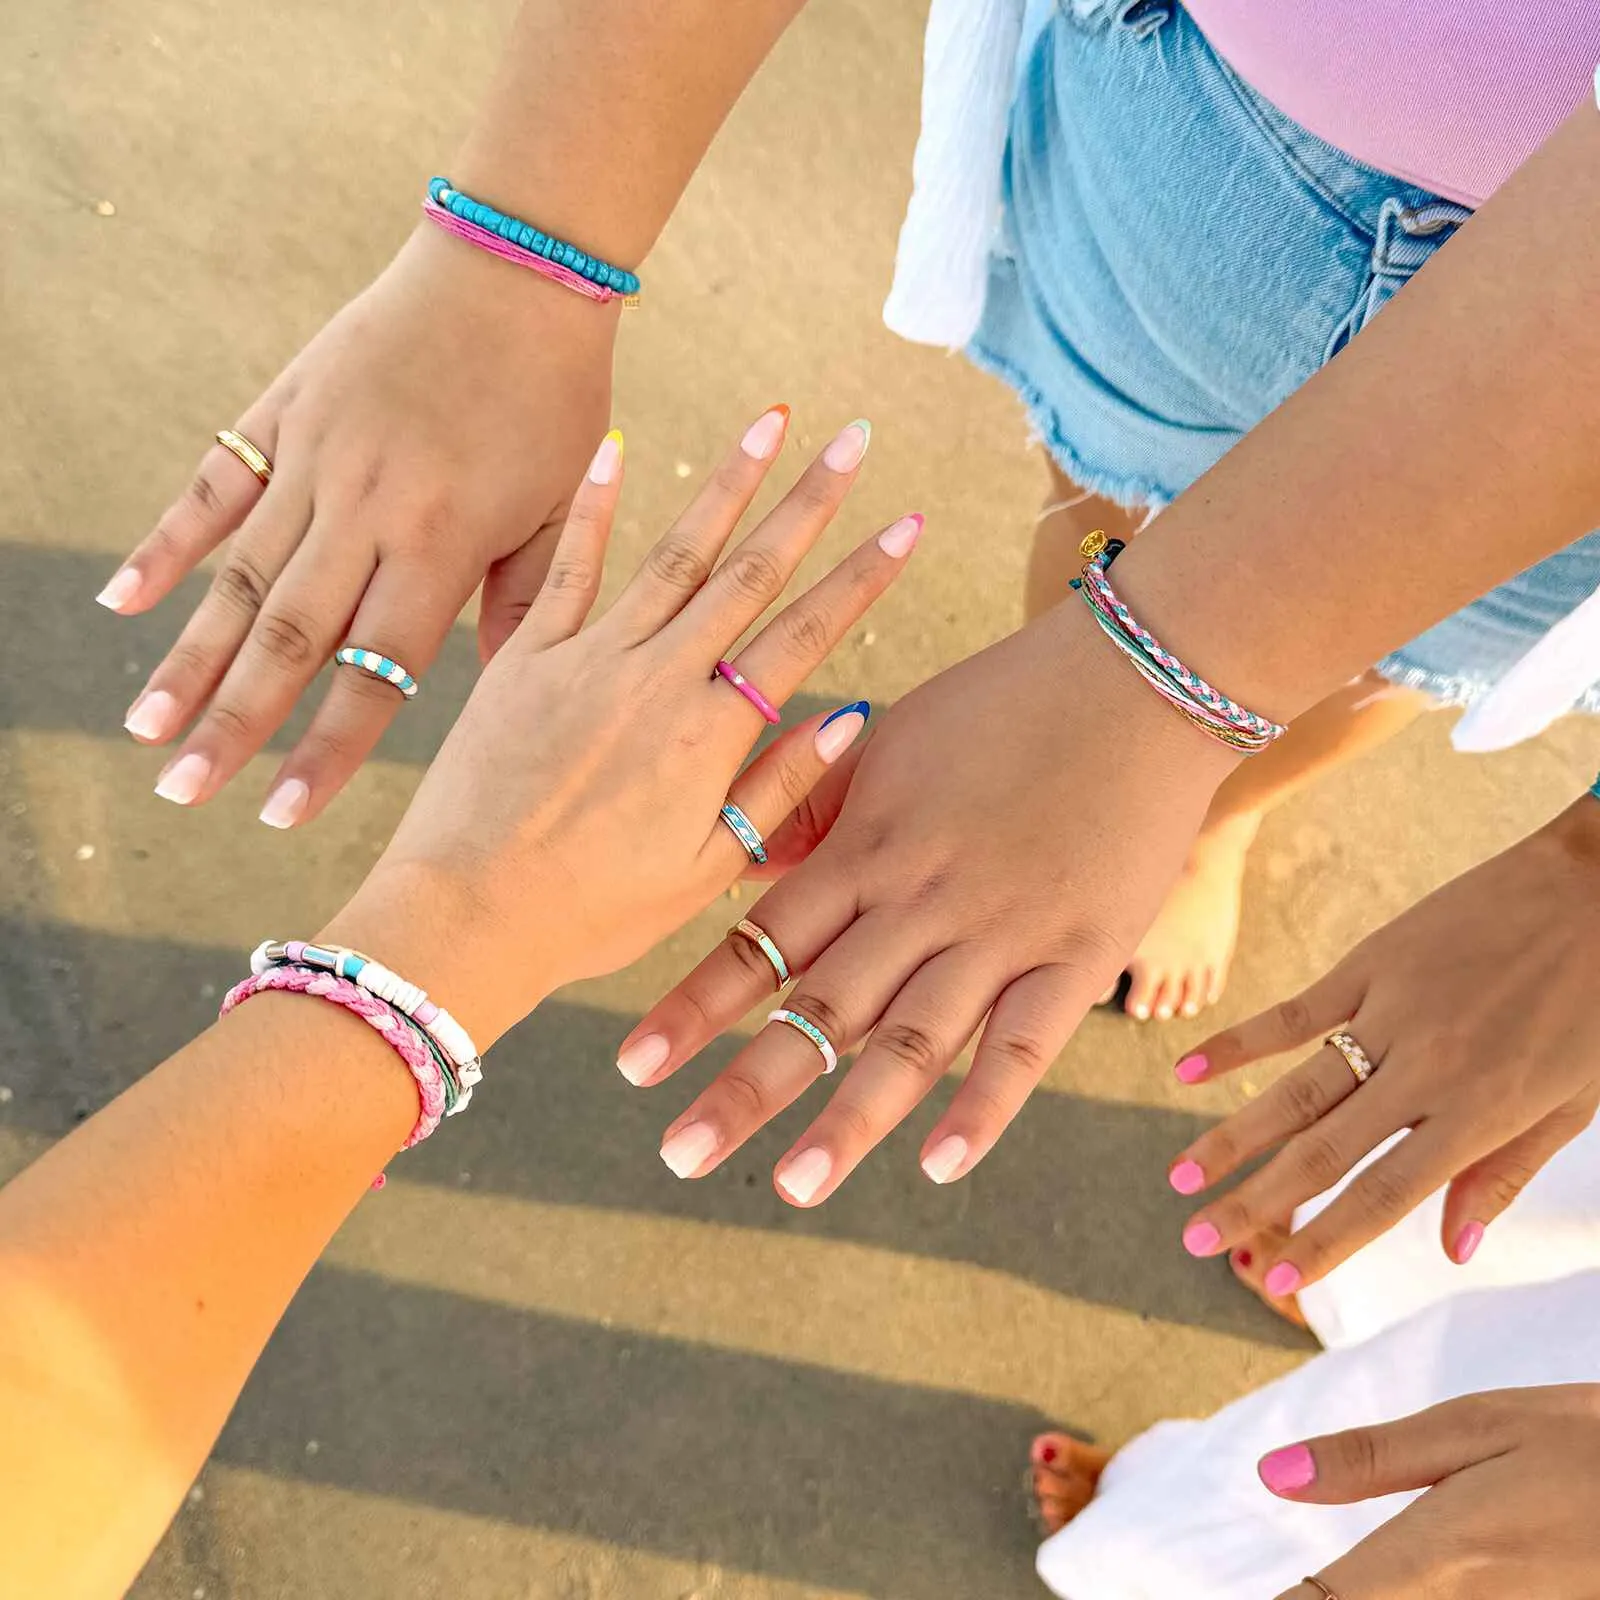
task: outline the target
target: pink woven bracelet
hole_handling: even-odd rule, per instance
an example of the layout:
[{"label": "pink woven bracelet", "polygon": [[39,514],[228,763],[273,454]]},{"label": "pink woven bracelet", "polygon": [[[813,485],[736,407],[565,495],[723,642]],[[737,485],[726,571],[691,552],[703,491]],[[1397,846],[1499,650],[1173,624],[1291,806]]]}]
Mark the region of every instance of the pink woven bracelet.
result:
[{"label": "pink woven bracelet", "polygon": [[608,287],[600,285],[565,267],[527,250],[452,212],[429,198],[422,203],[425,213],[444,230],[501,258],[528,269],[586,297],[601,303],[624,297]]},{"label": "pink woven bracelet", "polygon": [[[253,996],[268,990],[304,993],[323,998],[356,1014],[384,1038],[402,1059],[418,1087],[419,1117],[400,1149],[410,1149],[433,1133],[444,1116],[445,1090],[442,1073],[437,1060],[399,1012],[356,984],[326,972],[297,967],[279,966],[240,981],[225,994],[219,1010],[219,1018]],[[373,1188],[382,1188],[386,1180],[382,1172],[373,1180]]]}]

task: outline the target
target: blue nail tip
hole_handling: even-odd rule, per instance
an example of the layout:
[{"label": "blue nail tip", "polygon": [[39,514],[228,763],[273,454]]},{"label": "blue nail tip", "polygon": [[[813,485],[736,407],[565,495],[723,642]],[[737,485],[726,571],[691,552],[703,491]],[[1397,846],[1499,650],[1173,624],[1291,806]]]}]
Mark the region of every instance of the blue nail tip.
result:
[{"label": "blue nail tip", "polygon": [[859,700],[836,710],[825,719],[821,727],[825,728],[835,721],[852,713],[858,714],[865,720],[870,718],[871,712],[870,702],[863,700]]}]

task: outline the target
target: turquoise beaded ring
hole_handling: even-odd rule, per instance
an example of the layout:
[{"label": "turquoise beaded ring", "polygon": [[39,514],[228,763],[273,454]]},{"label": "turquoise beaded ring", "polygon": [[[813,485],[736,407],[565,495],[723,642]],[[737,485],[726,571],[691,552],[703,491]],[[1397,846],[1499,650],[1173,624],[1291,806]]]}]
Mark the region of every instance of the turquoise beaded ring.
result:
[{"label": "turquoise beaded ring", "polygon": [[407,701],[416,696],[419,687],[416,679],[395,661],[375,651],[359,647],[345,646],[336,651],[335,661],[339,665],[353,667],[393,685]]},{"label": "turquoise beaded ring", "polygon": [[777,1009],[768,1014],[767,1023],[779,1023],[790,1027],[808,1039],[822,1057],[824,1075],[831,1075],[838,1067],[838,1057],[834,1045],[816,1025],[800,1013],[789,1009]]}]

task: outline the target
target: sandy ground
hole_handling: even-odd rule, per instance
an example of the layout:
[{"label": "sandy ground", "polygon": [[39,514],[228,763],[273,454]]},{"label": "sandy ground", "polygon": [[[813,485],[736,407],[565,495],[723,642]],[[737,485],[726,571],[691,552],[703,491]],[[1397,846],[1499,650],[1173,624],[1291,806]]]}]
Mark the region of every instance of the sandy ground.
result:
[{"label": "sandy ground", "polygon": [[[1020,1466],[1031,1430],[1048,1419],[1115,1443],[1162,1415],[1201,1412],[1303,1359],[1307,1347],[1210,1267],[1183,1258],[1162,1173],[1168,1155],[1249,1085],[1179,1096],[1167,1064],[1201,1030],[1092,1019],[982,1173],[950,1193],[920,1181],[913,1160],[931,1108],[819,1214],[798,1215],[772,1197],[765,1174],[795,1125],[779,1126],[705,1184],[680,1186],[655,1159],[656,1139],[689,1087],[641,1097],[610,1066],[616,1040],[737,912],[721,904],[638,968],[563,996],[495,1053],[491,1103],[397,1166],[390,1189],[362,1204],[286,1319],[184,1511],[135,1591],[142,1599],[795,1600],[1035,1594]],[[298,0],[248,11],[213,0],[17,0],[0,12],[0,310],[0,1169],[17,1167],[206,1022],[263,932],[313,926],[371,861],[472,679],[465,634],[342,803],[312,829],[284,838],[255,824],[266,761],[199,815],[150,797],[157,760],[120,734],[122,710],[185,614],[180,602],[139,623],[111,618],[91,598],[205,445],[404,235],[421,182],[452,149],[510,8],[394,0],[380,8]],[[912,506],[931,518],[914,573],[815,680],[818,697],[887,699],[1017,624],[1025,535],[1043,482],[1010,397],[954,360],[896,343],[878,324],[915,123],[920,6],[816,0],[735,115],[650,267],[650,305],[627,325],[618,386],[632,469],[620,564],[660,526],[740,421],[784,397],[807,444],[864,410],[878,423],[866,480],[830,549]],[[1256,862],[1232,1014],[1287,993],[1372,925],[1553,810],[1593,768],[1592,734],[1572,726],[1508,758],[1452,759],[1437,719],[1272,820]]]}]

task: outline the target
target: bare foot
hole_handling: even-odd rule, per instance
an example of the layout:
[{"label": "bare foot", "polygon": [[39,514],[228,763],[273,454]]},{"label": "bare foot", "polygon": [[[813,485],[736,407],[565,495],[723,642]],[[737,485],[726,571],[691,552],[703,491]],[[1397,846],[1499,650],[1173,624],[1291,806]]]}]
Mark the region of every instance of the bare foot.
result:
[{"label": "bare foot", "polygon": [[1111,1453],[1059,1433],[1041,1434],[1035,1439],[1030,1453],[1033,1494],[1037,1518],[1046,1534],[1055,1534],[1089,1504],[1096,1491],[1100,1478],[1111,1458]]},{"label": "bare foot", "polygon": [[1268,1264],[1281,1256],[1283,1246],[1290,1236],[1290,1229],[1285,1225],[1262,1232],[1248,1244],[1237,1247],[1230,1255],[1230,1264],[1237,1278],[1275,1312],[1296,1326],[1306,1328],[1308,1324],[1294,1296],[1279,1298],[1271,1295],[1266,1291],[1264,1280]]},{"label": "bare foot", "polygon": [[1130,980],[1125,1006],[1127,1014],[1139,1020],[1193,1017],[1220,998],[1237,944],[1245,863],[1259,826],[1259,816],[1250,815],[1207,826],[1195,841],[1186,865],[1129,965]]}]

